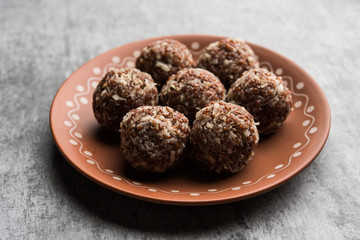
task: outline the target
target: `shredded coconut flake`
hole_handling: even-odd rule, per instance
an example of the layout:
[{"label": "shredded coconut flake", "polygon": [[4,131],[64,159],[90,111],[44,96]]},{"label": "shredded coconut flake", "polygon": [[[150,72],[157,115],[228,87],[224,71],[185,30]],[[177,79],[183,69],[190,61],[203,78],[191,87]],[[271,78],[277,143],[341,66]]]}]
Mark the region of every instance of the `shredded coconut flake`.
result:
[{"label": "shredded coconut flake", "polygon": [[127,100],[125,98],[121,97],[116,94],[115,93],[112,97],[113,99],[117,101],[120,100]]},{"label": "shredded coconut flake", "polygon": [[171,70],[171,66],[160,61],[156,61],[155,67],[158,67],[167,72],[169,72]]}]

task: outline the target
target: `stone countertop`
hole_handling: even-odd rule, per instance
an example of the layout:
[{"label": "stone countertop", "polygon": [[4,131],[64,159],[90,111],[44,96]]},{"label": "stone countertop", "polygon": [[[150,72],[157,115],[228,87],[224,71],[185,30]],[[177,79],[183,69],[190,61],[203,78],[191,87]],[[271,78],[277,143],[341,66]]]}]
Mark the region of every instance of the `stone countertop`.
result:
[{"label": "stone countertop", "polygon": [[[359,159],[360,111],[356,98],[360,93],[360,2],[355,0],[287,1],[276,0],[272,1],[160,1],[94,1],[21,1],[1,0],[0,5],[0,162],[0,239],[226,239],[358,239],[360,234],[360,163]],[[242,38],[274,50],[290,58],[306,70],[318,83],[327,95],[332,113],[332,126],[329,138],[322,152],[312,164],[289,182],[270,192],[254,198],[224,205],[201,207],[179,207],[155,204],[126,197],[108,190],[90,181],[71,167],[58,151],[53,141],[49,125],[49,111],[52,100],[57,90],[68,76],[85,62],[110,49],[129,42],[156,36],[188,33],[220,35]]]}]

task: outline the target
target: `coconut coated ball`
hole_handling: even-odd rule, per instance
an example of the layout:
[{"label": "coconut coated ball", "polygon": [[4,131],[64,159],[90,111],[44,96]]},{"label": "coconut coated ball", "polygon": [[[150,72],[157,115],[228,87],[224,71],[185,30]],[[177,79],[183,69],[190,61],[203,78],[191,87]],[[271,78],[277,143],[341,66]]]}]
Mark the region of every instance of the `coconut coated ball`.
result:
[{"label": "coconut coated ball", "polygon": [[121,123],[121,148],[124,159],[133,167],[139,171],[157,173],[164,172],[177,166],[183,159],[190,132],[189,123],[188,119],[182,114],[169,107],[157,106],[142,106],[128,112]]},{"label": "coconut coated ball", "polygon": [[205,107],[212,102],[224,100],[226,94],[226,90],[220,80],[210,72],[206,70],[197,68],[187,68],[182,70],[181,70],[174,75],[172,75],[163,87],[160,94],[160,99],[162,104],[167,105],[182,113],[187,116],[190,122],[194,121],[196,112]]},{"label": "coconut coated ball", "polygon": [[139,71],[141,70],[130,68],[121,68],[108,71],[99,84],[98,84],[93,95],[93,110],[95,117],[99,123],[99,124],[108,129],[114,131],[119,131],[120,127],[120,123],[127,112],[142,105],[158,105],[158,91],[155,82],[149,74]]},{"label": "coconut coated ball", "polygon": [[159,40],[150,44],[143,48],[140,55],[136,61],[136,67],[141,70],[150,74],[158,85],[159,89],[160,89],[170,76],[174,74],[178,71],[184,68],[188,68],[193,66],[194,62],[191,54],[189,50],[185,45],[180,42],[176,40],[170,39],[165,39],[163,40]]},{"label": "coconut coated ball", "polygon": [[291,111],[292,97],[292,93],[286,86],[281,77],[274,74],[266,69],[263,68],[259,69],[253,69],[244,73],[242,77],[237,80],[230,88],[227,95],[227,101],[235,103],[244,107],[253,115],[255,122],[259,123],[258,128],[259,134],[271,134],[279,130]]},{"label": "coconut coated ball", "polygon": [[254,155],[254,150],[257,145],[259,138],[258,132],[253,117],[244,108],[235,104],[220,101],[212,104],[202,109],[196,114],[196,118],[193,124],[191,134],[191,147],[193,156],[204,168],[217,173],[235,173],[241,170]]},{"label": "coconut coated ball", "polygon": [[201,55],[198,62],[198,67],[205,69],[215,74],[222,82],[227,89],[241,76],[243,72],[253,68],[258,67],[258,62],[257,57],[249,45],[244,41],[240,39],[230,39],[224,39],[210,44]]}]

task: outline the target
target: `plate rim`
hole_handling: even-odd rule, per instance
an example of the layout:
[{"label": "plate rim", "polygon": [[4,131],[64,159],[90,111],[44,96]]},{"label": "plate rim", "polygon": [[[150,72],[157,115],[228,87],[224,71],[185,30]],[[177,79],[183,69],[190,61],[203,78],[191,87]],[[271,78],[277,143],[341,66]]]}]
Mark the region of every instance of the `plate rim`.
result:
[{"label": "plate rim", "polygon": [[130,197],[151,202],[172,205],[190,206],[209,205],[215,205],[227,203],[246,199],[266,193],[276,188],[289,181],[296,176],[312,163],[320,153],[324,147],[329,137],[331,125],[331,114],[329,102],[324,92],[316,81],[301,67],[293,61],[279,53],[257,44],[247,41],[249,44],[257,47],[276,55],[284,60],[291,65],[290,69],[296,67],[301,73],[301,75],[305,75],[312,83],[316,87],[316,91],[325,104],[322,109],[323,115],[328,116],[326,120],[327,125],[322,137],[323,141],[322,142],[315,151],[311,151],[304,164],[303,164],[290,173],[265,186],[260,187],[255,191],[250,192],[246,194],[242,194],[224,198],[224,197],[212,200],[205,200],[190,198],[187,200],[182,199],[178,200],[161,199],[155,196],[151,196],[144,194],[138,194],[114,187],[104,181],[100,178],[89,174],[80,167],[76,165],[75,161],[71,160],[61,148],[60,142],[55,135],[52,117],[54,113],[54,103],[65,84],[79,71],[85,67],[90,62],[94,61],[99,57],[117,49],[145,41],[155,41],[159,39],[172,38],[178,39],[179,38],[229,38],[224,36],[200,34],[182,34],[180,35],[168,35],[149,38],[139,40],[126,43],[99,54],[86,62],[79,67],[69,76],[65,80],[58,89],[52,101],[49,116],[50,127],[51,133],[56,144],[57,148],[62,155],[76,170],[89,179],[98,184],[106,188],[124,195]]}]

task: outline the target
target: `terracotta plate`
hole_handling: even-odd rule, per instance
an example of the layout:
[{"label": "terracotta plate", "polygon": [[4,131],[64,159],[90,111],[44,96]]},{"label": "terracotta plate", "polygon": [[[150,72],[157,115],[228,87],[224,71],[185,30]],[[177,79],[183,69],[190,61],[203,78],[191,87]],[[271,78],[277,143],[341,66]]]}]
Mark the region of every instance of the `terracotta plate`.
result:
[{"label": "terracotta plate", "polygon": [[210,205],[240,200],[264,193],[276,187],[292,178],[312,162],[323,148],[329,133],[330,125],[330,109],[326,98],[323,92],[317,84],[305,71],[288,59],[272,51],[260,46],[249,43],[259,57],[261,66],[269,69],[278,75],[282,76],[293,93],[294,110],[290,115],[279,132],[265,139],[261,140],[253,159],[243,171],[235,175],[229,176],[218,176],[202,172],[190,165],[185,165],[181,168],[169,173],[158,176],[147,176],[132,169],[125,164],[119,153],[119,136],[111,134],[100,128],[93,115],[92,108],[92,96],[94,89],[101,78],[110,68],[126,66],[133,67],[136,58],[145,45],[156,40],[166,38],[177,39],[188,46],[196,59],[205,47],[210,43],[223,38],[218,36],[190,35],[170,36],[143,40],[121,46],[98,56],[81,67],[67,79],[58,91],[53,101],[50,114],[51,129],[57,146],[68,161],[80,172],[94,181],[110,189],[129,196],[154,202],[178,205]]}]

